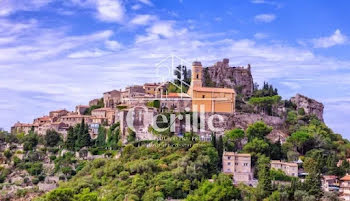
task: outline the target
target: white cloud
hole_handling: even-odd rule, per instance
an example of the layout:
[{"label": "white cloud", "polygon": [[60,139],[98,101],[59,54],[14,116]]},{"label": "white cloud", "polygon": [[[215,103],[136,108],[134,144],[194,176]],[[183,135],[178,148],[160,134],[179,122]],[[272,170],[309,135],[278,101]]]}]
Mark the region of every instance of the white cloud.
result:
[{"label": "white cloud", "polygon": [[261,15],[256,15],[255,17],[255,21],[258,22],[270,23],[271,22],[275,20],[276,18],[277,17],[273,14],[259,14]]},{"label": "white cloud", "polygon": [[345,44],[347,41],[347,37],[341,33],[341,32],[338,28],[331,36],[327,37],[322,37],[317,39],[313,39],[312,41],[314,45],[315,48],[325,48],[332,47],[332,46]]},{"label": "white cloud", "polygon": [[260,33],[255,33],[254,36],[254,38],[259,39],[264,39],[268,37],[268,35],[264,33],[262,33],[258,32]]},{"label": "white cloud", "polygon": [[154,4],[149,0],[139,0],[139,2],[140,2],[147,5],[151,6]]},{"label": "white cloud", "polygon": [[1,0],[0,3],[0,16],[7,16],[14,13],[18,11],[29,11],[36,10],[42,7],[47,5],[53,1],[51,0],[32,0],[28,1],[16,0]]},{"label": "white cloud", "polygon": [[97,49],[93,50],[88,50],[75,52],[68,55],[68,58],[75,58],[73,59],[80,58],[87,58],[96,57],[100,57],[107,54],[109,52],[107,52]]},{"label": "white cloud", "polygon": [[132,6],[131,9],[134,10],[139,10],[142,6],[140,4],[136,4]]},{"label": "white cloud", "polygon": [[108,49],[113,50],[117,50],[121,48],[122,46],[118,41],[108,40],[104,42],[106,43],[105,44]]},{"label": "white cloud", "polygon": [[98,0],[97,3],[97,8],[98,14],[97,16],[100,20],[110,22],[122,22],[124,18],[125,12],[124,8],[120,0]]},{"label": "white cloud", "polygon": [[138,25],[146,25],[150,23],[152,21],[157,19],[157,17],[153,15],[138,15],[134,17],[130,22],[131,24]]}]

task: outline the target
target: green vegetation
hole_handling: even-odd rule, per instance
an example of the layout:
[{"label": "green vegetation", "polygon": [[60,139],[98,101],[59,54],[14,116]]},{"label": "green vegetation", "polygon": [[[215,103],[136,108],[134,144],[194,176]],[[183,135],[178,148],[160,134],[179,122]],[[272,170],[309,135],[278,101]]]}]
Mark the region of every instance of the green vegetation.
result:
[{"label": "green vegetation", "polygon": [[84,113],[84,115],[91,115],[91,112],[95,109],[103,108],[104,106],[104,101],[102,97],[98,102],[97,105],[93,105],[88,108]]},{"label": "green vegetation", "polygon": [[159,108],[158,109],[160,108],[160,101],[158,100],[154,100],[147,103],[148,108],[149,107]]}]

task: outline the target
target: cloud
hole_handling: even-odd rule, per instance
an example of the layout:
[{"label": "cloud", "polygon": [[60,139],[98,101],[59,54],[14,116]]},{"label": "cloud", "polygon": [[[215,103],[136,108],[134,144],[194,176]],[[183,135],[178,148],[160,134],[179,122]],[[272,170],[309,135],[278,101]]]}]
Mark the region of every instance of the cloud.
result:
[{"label": "cloud", "polygon": [[97,9],[98,13],[97,16],[99,20],[110,22],[122,22],[124,18],[125,12],[124,8],[120,0],[98,0],[97,3]]},{"label": "cloud", "polygon": [[109,52],[107,52],[97,49],[93,50],[88,50],[76,52],[72,53],[68,55],[68,58],[84,58],[99,57],[104,55],[108,53]]},{"label": "cloud", "polygon": [[341,45],[346,43],[347,41],[347,36],[343,35],[339,29],[337,29],[331,36],[327,37],[322,37],[317,39],[313,39],[312,41],[315,48],[328,48],[337,45]]},{"label": "cloud", "polygon": [[[316,55],[311,49],[296,47],[283,43],[260,43],[251,38],[235,39],[232,34],[208,33],[188,30],[175,21],[165,21],[157,20],[152,24],[146,25],[144,34],[135,36],[136,42],[124,46],[114,39],[115,33],[111,30],[104,30],[97,32],[71,36],[71,29],[59,27],[48,28],[33,20],[20,21],[0,20],[0,40],[5,41],[4,45],[0,45],[0,100],[16,100],[12,102],[0,102],[0,117],[1,127],[7,128],[17,120],[30,122],[34,117],[45,114],[51,110],[62,108],[73,109],[76,104],[86,104],[91,99],[101,97],[103,92],[114,89],[119,89],[131,84],[149,82],[157,82],[154,75],[154,65],[170,54],[174,54],[190,62],[196,59],[201,60],[204,66],[211,65],[224,57],[229,57],[232,66],[246,66],[249,62],[252,66],[253,75],[256,82],[268,81],[275,85],[285,86],[289,90],[279,92],[284,96],[299,84],[298,92],[308,95],[312,93],[319,101],[331,94],[345,94],[350,87],[350,76],[344,74],[344,70],[350,68],[350,61]],[[342,113],[350,113],[348,106]],[[321,89],[323,93],[313,94]],[[326,113],[327,121],[330,114]],[[8,39],[13,36],[15,40]],[[8,115],[10,108],[12,112]],[[326,107],[331,103],[326,103]]]},{"label": "cloud", "polygon": [[73,5],[74,6],[78,6],[84,8],[95,10],[95,17],[100,20],[102,21],[109,22],[113,22],[122,23],[125,17],[125,12],[126,12],[123,4],[121,0],[70,0],[70,1]]},{"label": "cloud", "polygon": [[0,16],[7,16],[12,14],[18,11],[29,11],[36,10],[47,5],[53,1],[51,0],[32,0],[28,1],[16,0],[1,0],[0,3]]},{"label": "cloud", "polygon": [[269,23],[275,20],[276,18],[277,17],[273,14],[259,14],[261,15],[256,15],[255,17],[255,21],[258,22]]},{"label": "cloud", "polygon": [[118,41],[108,40],[104,42],[106,43],[105,44],[108,49],[113,50],[117,50],[121,48],[122,46]]},{"label": "cloud", "polygon": [[149,6],[152,6],[154,4],[149,0],[137,0],[140,2]]},{"label": "cloud", "polygon": [[131,9],[134,10],[139,10],[142,6],[140,4],[136,4],[132,6]]},{"label": "cloud", "polygon": [[146,25],[150,23],[152,21],[157,19],[157,17],[153,15],[138,15],[134,17],[130,22],[131,24],[138,25]]},{"label": "cloud", "polygon": [[183,28],[178,28],[176,31],[174,28],[174,22],[172,21],[157,21],[151,26],[146,29],[147,34],[145,35],[140,35],[136,36],[136,43],[150,41],[162,38],[171,38],[175,36],[179,36],[186,33],[187,31],[187,29]]},{"label": "cloud", "polygon": [[264,33],[255,33],[254,36],[254,38],[259,39],[264,39],[268,37],[268,35]]}]

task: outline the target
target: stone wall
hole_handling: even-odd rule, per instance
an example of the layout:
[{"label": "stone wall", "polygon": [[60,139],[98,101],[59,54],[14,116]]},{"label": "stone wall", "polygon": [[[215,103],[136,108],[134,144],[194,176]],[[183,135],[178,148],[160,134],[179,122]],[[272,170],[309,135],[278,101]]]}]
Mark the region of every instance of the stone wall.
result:
[{"label": "stone wall", "polygon": [[214,65],[203,69],[202,80],[204,81],[203,84],[204,86],[215,87],[219,87],[232,88],[236,90],[236,93],[245,95],[246,96],[251,96],[253,92],[253,85],[254,87],[253,78],[251,72],[251,68],[249,64],[247,68],[241,67],[229,67],[229,59],[225,59],[221,62],[218,62]]}]

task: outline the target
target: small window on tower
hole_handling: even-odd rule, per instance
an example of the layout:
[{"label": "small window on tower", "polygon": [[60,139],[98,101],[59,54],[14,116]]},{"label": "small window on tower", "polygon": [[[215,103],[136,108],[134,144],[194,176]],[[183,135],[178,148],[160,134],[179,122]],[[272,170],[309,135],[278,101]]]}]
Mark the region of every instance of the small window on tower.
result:
[{"label": "small window on tower", "polygon": [[199,74],[198,75],[197,73],[196,78],[199,79]]},{"label": "small window on tower", "polygon": [[202,95],[203,100],[205,97],[205,95]]}]

